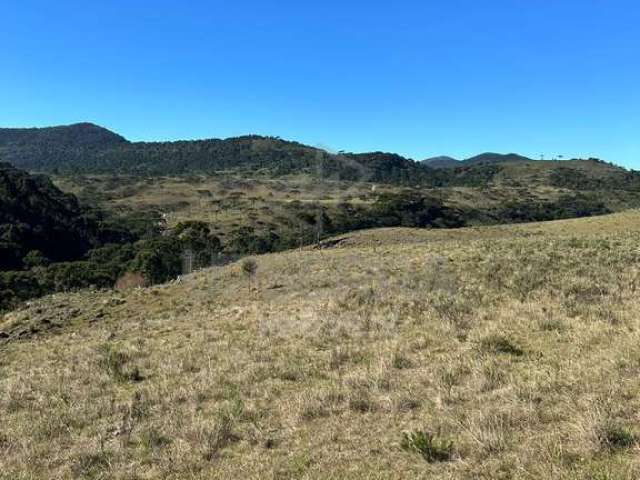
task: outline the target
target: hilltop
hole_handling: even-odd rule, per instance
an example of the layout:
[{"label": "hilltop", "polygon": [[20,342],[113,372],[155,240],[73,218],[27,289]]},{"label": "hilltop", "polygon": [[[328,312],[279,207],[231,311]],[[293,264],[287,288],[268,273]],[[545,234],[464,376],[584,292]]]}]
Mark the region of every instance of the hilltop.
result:
[{"label": "hilltop", "polygon": [[456,167],[461,166],[461,161],[449,156],[438,156],[422,160],[422,163],[432,168],[441,168]]},{"label": "hilltop", "polygon": [[434,157],[429,159],[423,160],[422,163],[433,168],[456,168],[465,166],[484,165],[489,165],[505,163],[530,162],[532,159],[513,153],[509,154],[503,154],[487,152],[464,160],[458,160],[451,157],[445,156]]},{"label": "hilltop", "polygon": [[[22,169],[47,173],[62,172],[71,174],[86,173],[107,173],[159,175],[209,173],[232,170],[241,171],[261,171],[274,175],[304,173],[347,180],[380,181],[416,183],[434,183],[439,176],[417,162],[394,155],[380,153],[335,155],[320,149],[277,138],[252,135],[223,139],[164,142],[129,142],[119,135],[91,124],[79,124],[70,126],[35,129],[0,129],[0,158]],[[381,165],[381,160],[394,160]]]},{"label": "hilltop", "polygon": [[[640,182],[636,173],[592,159],[586,180],[583,175],[572,180],[573,172],[584,173],[584,160],[577,159],[558,162],[534,161],[516,154],[486,153],[461,161],[446,157],[419,162],[392,153],[380,152],[334,154],[321,149],[278,138],[253,135],[232,138],[166,142],[130,142],[118,134],[89,123],[68,126],[33,129],[0,129],[0,158],[23,170],[64,175],[124,175],[153,176],[211,174],[235,172],[242,175],[276,177],[303,175],[339,181],[379,183],[426,188],[459,187],[487,187],[506,169],[517,184],[523,180],[516,172],[521,170],[524,176],[532,165],[543,166],[545,186],[556,186],[560,182],[573,182],[571,188],[581,190],[594,190],[590,177],[599,177],[603,188],[629,190],[631,183],[636,190]],[[528,187],[538,187],[537,183]]]},{"label": "hilltop", "polygon": [[42,149],[41,153],[45,154],[47,150],[54,150],[67,147],[90,147],[97,148],[129,143],[125,138],[102,127],[86,122],[71,125],[40,128],[0,128],[0,148],[25,148]]},{"label": "hilltop", "polygon": [[640,390],[637,347],[640,337],[638,309],[640,213],[632,211],[601,217],[524,225],[431,231],[408,229],[383,229],[343,235],[318,247],[254,257],[258,270],[251,276],[238,264],[204,270],[173,283],[125,292],[86,290],[46,297],[0,319],[0,409],[4,416],[0,438],[0,470],[5,478],[197,478],[489,478],[638,478]]}]

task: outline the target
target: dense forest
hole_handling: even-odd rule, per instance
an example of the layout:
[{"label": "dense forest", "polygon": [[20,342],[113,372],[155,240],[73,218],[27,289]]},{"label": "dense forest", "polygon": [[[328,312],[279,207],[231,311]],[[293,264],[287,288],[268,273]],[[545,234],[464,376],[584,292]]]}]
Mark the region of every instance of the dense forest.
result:
[{"label": "dense forest", "polygon": [[85,253],[91,248],[105,242],[119,242],[129,240],[128,232],[100,227],[96,218],[92,218],[78,203],[72,195],[65,194],[55,187],[47,177],[32,175],[14,168],[8,164],[0,164],[0,270],[22,268],[25,258],[34,259],[39,258],[42,262],[71,260],[77,258]]}]

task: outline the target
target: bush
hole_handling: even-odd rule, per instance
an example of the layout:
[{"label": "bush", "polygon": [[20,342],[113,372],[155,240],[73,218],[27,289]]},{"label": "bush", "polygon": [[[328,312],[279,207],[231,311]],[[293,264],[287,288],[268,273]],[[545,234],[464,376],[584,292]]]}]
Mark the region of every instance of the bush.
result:
[{"label": "bush", "polygon": [[182,249],[188,249],[194,254],[195,266],[196,269],[210,266],[210,260],[212,255],[221,251],[221,243],[219,238],[211,233],[209,225],[204,222],[196,221],[180,222],[173,231],[173,235],[179,239],[182,245]]},{"label": "bush", "polygon": [[241,269],[243,273],[247,278],[251,278],[254,276],[257,271],[258,266],[256,261],[252,259],[244,259],[241,263]]},{"label": "bush", "polygon": [[37,250],[32,250],[23,258],[23,262],[26,268],[29,269],[37,267],[45,267],[49,265],[50,261],[45,257],[41,251]]},{"label": "bush", "polygon": [[236,253],[257,254],[267,253],[278,249],[280,238],[276,233],[270,232],[263,234],[256,233],[254,227],[244,226],[238,228],[231,233],[230,238],[225,249],[230,252]]},{"label": "bush", "polygon": [[459,227],[465,225],[453,210],[445,207],[440,200],[426,196],[418,192],[409,191],[399,194],[380,194],[376,200],[372,212],[381,226],[399,226],[423,228],[428,226],[443,227]]}]

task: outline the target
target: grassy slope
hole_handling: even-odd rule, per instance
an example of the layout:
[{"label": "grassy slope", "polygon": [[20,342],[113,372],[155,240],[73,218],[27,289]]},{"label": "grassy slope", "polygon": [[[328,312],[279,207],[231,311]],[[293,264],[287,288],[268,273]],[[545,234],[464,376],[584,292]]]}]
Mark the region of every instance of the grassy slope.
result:
[{"label": "grassy slope", "polygon": [[[258,272],[250,282],[236,265],[203,271],[172,284],[126,293],[86,292],[52,295],[0,320],[0,330],[10,337],[0,342],[0,478],[487,478],[599,478],[632,479],[640,476],[635,438],[640,410],[640,330],[638,290],[640,283],[640,212],[632,211],[605,217],[516,226],[439,231],[396,229],[355,233],[323,250],[310,249],[257,257]],[[454,442],[451,461],[428,463],[418,453],[401,449],[403,432],[423,430]]]}]

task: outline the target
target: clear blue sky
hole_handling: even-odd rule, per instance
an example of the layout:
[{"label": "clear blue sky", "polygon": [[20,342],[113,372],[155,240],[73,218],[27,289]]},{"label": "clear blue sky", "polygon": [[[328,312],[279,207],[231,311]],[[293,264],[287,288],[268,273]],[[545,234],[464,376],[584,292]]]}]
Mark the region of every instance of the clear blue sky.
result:
[{"label": "clear blue sky", "polygon": [[0,2],[0,126],[41,126],[90,121],[106,126],[133,140],[177,139],[232,136],[250,133],[276,135],[335,150],[397,152],[417,159],[443,154],[464,157],[485,151],[518,152],[529,155],[597,156],[640,169],[640,3],[636,0],[532,0],[314,1],[124,1],[17,0]]}]

